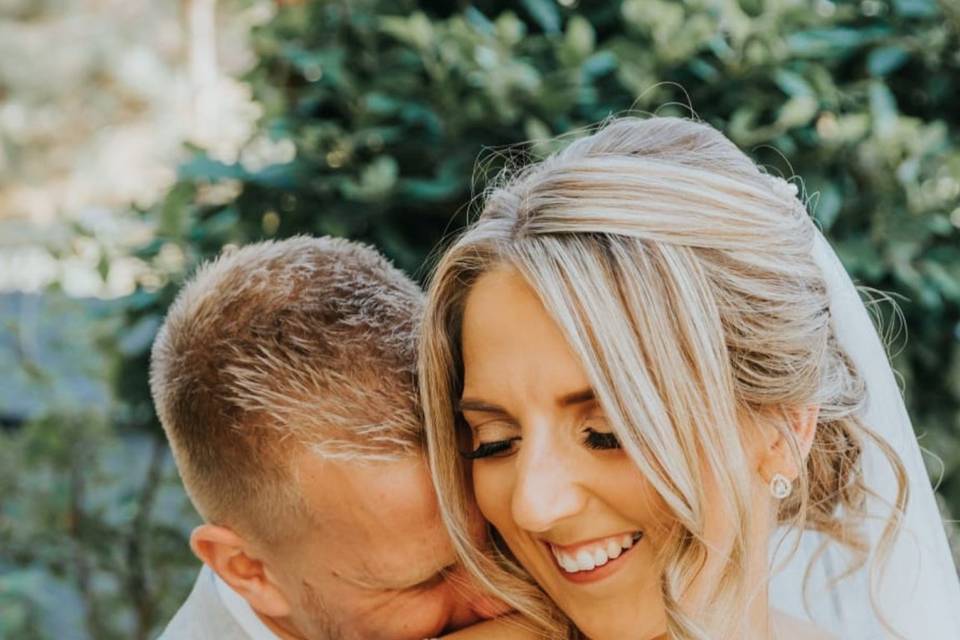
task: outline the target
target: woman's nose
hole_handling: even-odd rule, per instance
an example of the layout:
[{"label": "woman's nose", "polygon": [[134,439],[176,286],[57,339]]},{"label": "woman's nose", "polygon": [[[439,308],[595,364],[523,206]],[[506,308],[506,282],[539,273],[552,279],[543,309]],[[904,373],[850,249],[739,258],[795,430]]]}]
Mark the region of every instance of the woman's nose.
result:
[{"label": "woman's nose", "polygon": [[541,440],[532,439],[527,441],[518,453],[516,481],[511,504],[513,519],[518,526],[530,532],[545,532],[560,521],[582,511],[586,498],[584,490],[576,475],[576,466],[565,459],[561,449]]}]

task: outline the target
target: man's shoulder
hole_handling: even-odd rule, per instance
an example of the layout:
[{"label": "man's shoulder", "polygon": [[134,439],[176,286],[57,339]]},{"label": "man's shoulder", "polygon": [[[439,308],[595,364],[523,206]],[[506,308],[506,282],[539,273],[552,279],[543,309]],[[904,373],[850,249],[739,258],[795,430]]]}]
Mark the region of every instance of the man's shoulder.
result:
[{"label": "man's shoulder", "polygon": [[157,640],[249,640],[249,636],[237,622],[222,601],[217,592],[214,575],[210,568],[204,567],[200,572],[192,590],[182,606],[168,624]]}]

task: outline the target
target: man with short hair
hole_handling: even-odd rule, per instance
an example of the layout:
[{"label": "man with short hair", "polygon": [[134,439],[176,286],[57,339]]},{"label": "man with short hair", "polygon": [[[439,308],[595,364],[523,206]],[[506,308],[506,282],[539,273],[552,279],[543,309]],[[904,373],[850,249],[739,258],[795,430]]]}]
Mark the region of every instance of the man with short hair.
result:
[{"label": "man with short hair", "polygon": [[278,242],[261,242],[222,255],[199,269],[174,302],[153,346],[150,381],[157,412],[168,438],[186,490],[205,522],[192,532],[191,549],[206,564],[190,596],[165,631],[162,640],[303,639],[419,640],[469,625],[503,611],[502,605],[480,595],[464,576],[442,524],[422,452],[422,431],[415,385],[415,337],[422,301],[420,289],[374,250],[342,239],[300,237]]}]

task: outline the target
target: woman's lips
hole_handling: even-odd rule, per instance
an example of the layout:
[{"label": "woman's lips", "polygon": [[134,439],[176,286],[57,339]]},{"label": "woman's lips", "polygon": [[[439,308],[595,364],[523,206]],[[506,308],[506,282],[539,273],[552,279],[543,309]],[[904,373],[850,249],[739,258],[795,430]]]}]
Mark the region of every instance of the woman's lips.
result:
[{"label": "woman's lips", "polygon": [[585,583],[598,581],[612,574],[624,563],[623,559],[644,536],[639,530],[631,533],[624,533],[593,540],[583,543],[563,546],[550,543],[545,543],[554,559],[555,564],[561,575],[568,580],[575,583]]}]

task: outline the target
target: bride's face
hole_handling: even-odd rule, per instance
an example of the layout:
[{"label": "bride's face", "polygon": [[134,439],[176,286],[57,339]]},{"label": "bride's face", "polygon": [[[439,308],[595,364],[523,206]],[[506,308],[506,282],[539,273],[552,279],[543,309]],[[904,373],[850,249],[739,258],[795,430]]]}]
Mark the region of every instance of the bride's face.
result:
[{"label": "bride's face", "polygon": [[533,291],[515,271],[504,269],[483,275],[472,288],[465,307],[462,331],[464,383],[461,411],[472,432],[472,474],[477,501],[484,516],[497,529],[514,556],[566,614],[591,638],[654,638],[664,632],[664,611],[659,585],[661,573],[655,560],[657,541],[671,521],[668,509],[618,444],[583,369]]}]

